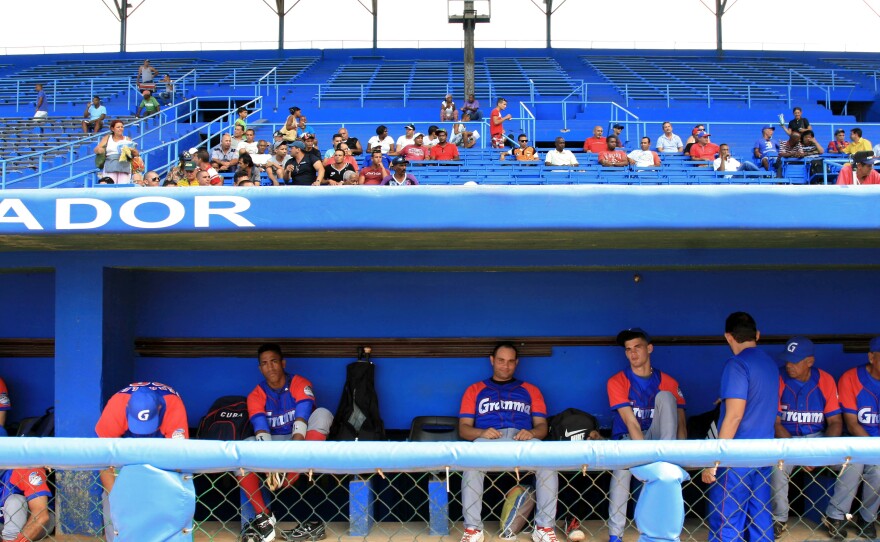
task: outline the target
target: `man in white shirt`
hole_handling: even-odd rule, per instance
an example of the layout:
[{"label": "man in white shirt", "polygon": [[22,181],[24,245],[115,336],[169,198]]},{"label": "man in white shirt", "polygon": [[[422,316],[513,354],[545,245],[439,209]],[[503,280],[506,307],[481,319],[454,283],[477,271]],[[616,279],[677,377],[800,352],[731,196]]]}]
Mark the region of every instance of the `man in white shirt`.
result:
[{"label": "man in white shirt", "polygon": [[258,155],[258,146],[255,140],[255,131],[252,129],[247,129],[245,132],[245,139],[239,143],[236,148],[237,151],[240,155],[242,152],[246,152],[252,155]]},{"label": "man in white shirt", "polygon": [[640,143],[640,149],[634,150],[627,155],[629,164],[637,168],[642,167],[651,167],[660,166],[661,162],[658,154],[650,149],[651,139],[646,136],[641,138]]},{"label": "man in white shirt", "polygon": [[579,164],[573,153],[569,150],[565,148],[566,142],[563,137],[557,137],[555,140],[555,149],[548,151],[545,160],[545,165],[550,166],[578,166]]},{"label": "man in white shirt", "polygon": [[729,145],[723,142],[719,147],[719,157],[714,160],[713,167],[715,171],[759,171],[759,168],[751,162],[747,161],[741,163],[730,155]]},{"label": "man in white shirt", "polygon": [[396,145],[396,150],[398,153],[405,147],[409,145],[414,145],[414,140],[415,128],[413,124],[409,124],[405,126],[405,135],[400,136],[397,140]]},{"label": "man in white shirt", "polygon": [[680,137],[674,134],[671,123],[667,121],[662,124],[663,134],[657,139],[657,151],[660,152],[682,153],[684,146]]}]

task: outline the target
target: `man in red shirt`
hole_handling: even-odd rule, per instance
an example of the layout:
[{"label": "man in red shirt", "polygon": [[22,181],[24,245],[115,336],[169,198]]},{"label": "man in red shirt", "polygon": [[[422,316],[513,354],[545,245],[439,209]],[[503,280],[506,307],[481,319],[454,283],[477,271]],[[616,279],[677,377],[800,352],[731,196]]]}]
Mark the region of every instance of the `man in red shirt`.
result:
[{"label": "man in red shirt", "polygon": [[407,145],[399,151],[399,156],[403,156],[408,161],[420,161],[424,160],[428,157],[429,149],[423,144],[424,140],[424,134],[420,133],[416,133],[413,139],[413,144]]},{"label": "man in red shirt", "polygon": [[[860,151],[853,155],[853,165],[847,164],[841,169],[836,182],[837,185],[865,184],[880,184],[880,173],[873,168],[875,161],[872,151]],[[852,170],[855,166],[855,172]]]},{"label": "man in red shirt", "polygon": [[360,170],[359,180],[358,184],[363,185],[380,185],[382,180],[391,173],[385,167],[383,161],[383,156],[381,147],[373,147],[371,155],[371,162],[369,166],[365,167]]},{"label": "man in red shirt", "polygon": [[438,139],[438,143],[431,148],[430,157],[433,160],[460,160],[460,158],[457,146],[447,143],[447,133],[445,129],[440,128],[436,132]]},{"label": "man in red shirt", "polygon": [[621,150],[616,150],[618,142],[616,136],[611,135],[606,138],[607,151],[603,151],[598,154],[598,161],[600,165],[607,167],[624,167],[629,165],[628,157],[625,151]]},{"label": "man in red shirt", "polygon": [[504,136],[503,121],[512,119],[512,114],[503,115],[501,113],[507,108],[507,101],[503,98],[498,98],[496,108],[492,110],[490,117],[490,133],[493,148],[504,148]]},{"label": "man in red shirt", "polygon": [[691,147],[690,151],[690,155],[693,160],[700,160],[713,161],[720,150],[718,145],[709,142],[709,134],[704,131],[700,131],[695,135],[696,141]]},{"label": "man in red shirt", "polygon": [[593,136],[586,139],[583,148],[584,152],[595,153],[600,153],[609,150],[607,144],[606,139],[603,135],[603,128],[598,125],[594,127]]}]

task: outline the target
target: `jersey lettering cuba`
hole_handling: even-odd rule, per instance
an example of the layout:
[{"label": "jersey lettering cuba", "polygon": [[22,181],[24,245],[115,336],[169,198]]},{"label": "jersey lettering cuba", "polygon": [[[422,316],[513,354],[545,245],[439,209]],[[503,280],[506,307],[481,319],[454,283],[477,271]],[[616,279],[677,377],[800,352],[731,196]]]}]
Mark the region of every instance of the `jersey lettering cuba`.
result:
[{"label": "jersey lettering cuba", "polygon": [[[168,385],[156,382],[136,382],[129,385],[112,396],[103,411],[95,429],[98,437],[105,438],[189,438],[189,428],[184,404],[176,391]],[[132,393],[142,387],[146,387],[158,393],[164,399],[165,407],[161,414],[161,421],[156,432],[148,435],[134,434],[129,431],[126,409]]]},{"label": "jersey lettering cuba", "polygon": [[248,395],[247,403],[249,416],[255,432],[268,432],[273,435],[290,435],[293,431],[293,423],[297,417],[307,421],[315,407],[315,396],[312,390],[311,383],[306,379],[298,375],[286,375],[285,385],[279,390],[272,389],[264,380]]},{"label": "jersey lettering cuba", "polygon": [[612,428],[612,439],[619,439],[630,433],[617,409],[630,406],[643,432],[649,429],[653,420],[656,394],[661,391],[671,392],[676,398],[678,408],[685,408],[685,400],[678,383],[674,378],[656,369],[647,378],[634,374],[630,366],[610,378],[607,383],[607,391],[613,419]]},{"label": "jersey lettering cuba", "polygon": [[871,377],[867,370],[867,366],[863,366],[851,369],[844,373],[839,382],[839,394],[840,404],[844,413],[856,414],[859,423],[871,437],[880,436],[880,381]]},{"label": "jersey lettering cuba", "polygon": [[780,383],[779,394],[780,410],[779,415],[782,426],[793,436],[806,436],[825,430],[827,417],[841,414],[836,384],[830,374],[817,368],[813,368],[807,382],[802,382],[788,376],[783,368],[780,372]]},{"label": "jersey lettering cuba", "polygon": [[515,379],[502,383],[487,378],[468,387],[463,396],[460,411],[460,417],[474,419],[474,428],[481,429],[495,428],[500,429],[510,428],[531,430],[533,428],[532,417],[546,418],[546,406],[541,392],[534,385]]},{"label": "jersey lettering cuba", "polygon": [[51,499],[51,493],[47,483],[47,478],[45,470],[41,468],[32,468],[30,469],[13,469],[1,471],[0,478],[0,505],[5,504],[7,499],[12,495],[23,495],[27,501],[43,496]]}]

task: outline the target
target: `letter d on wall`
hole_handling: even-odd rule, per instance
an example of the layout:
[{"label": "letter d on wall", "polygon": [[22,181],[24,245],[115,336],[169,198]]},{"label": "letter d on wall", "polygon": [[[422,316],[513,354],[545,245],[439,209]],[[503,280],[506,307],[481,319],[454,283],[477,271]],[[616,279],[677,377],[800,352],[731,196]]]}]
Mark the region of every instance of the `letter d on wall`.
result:
[{"label": "letter d on wall", "polygon": [[[65,198],[56,200],[56,230],[78,230],[93,229],[101,227],[107,224],[110,220],[112,216],[112,211],[110,205],[106,202],[102,200],[93,198]],[[84,205],[91,206],[95,211],[95,218],[88,222],[71,223],[71,208],[75,205]]]}]

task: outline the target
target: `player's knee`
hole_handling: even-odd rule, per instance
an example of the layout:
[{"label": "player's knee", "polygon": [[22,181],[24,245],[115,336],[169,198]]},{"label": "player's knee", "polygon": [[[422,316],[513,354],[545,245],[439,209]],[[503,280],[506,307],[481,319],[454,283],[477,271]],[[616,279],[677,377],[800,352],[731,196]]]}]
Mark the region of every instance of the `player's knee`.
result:
[{"label": "player's knee", "polygon": [[677,402],[675,395],[671,392],[667,391],[659,391],[655,397],[655,408],[661,403],[668,407],[675,407]]},{"label": "player's knee", "polygon": [[333,415],[325,408],[316,408],[309,417],[308,424],[308,431],[317,431],[324,435],[328,435],[333,419]]}]

